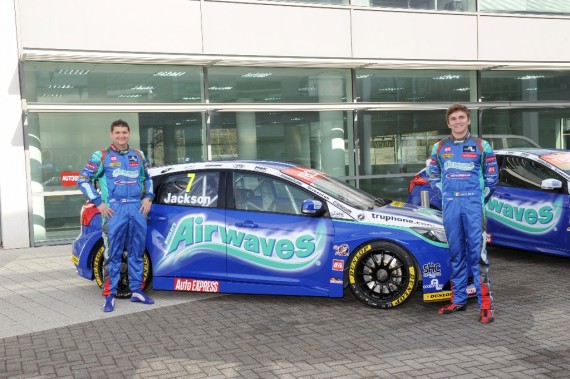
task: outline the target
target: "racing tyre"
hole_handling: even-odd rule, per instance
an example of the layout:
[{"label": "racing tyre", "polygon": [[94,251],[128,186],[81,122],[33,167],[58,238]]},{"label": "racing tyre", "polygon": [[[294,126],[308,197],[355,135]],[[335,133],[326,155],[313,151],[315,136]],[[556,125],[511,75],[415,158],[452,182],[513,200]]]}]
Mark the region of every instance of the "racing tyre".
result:
[{"label": "racing tyre", "polygon": [[[123,253],[123,257],[120,272],[120,277],[117,289],[116,297],[121,298],[127,298],[131,296],[131,291],[129,287],[127,257],[127,253],[126,249]],[[102,243],[97,249],[94,255],[93,262],[93,270],[96,283],[102,288],[104,283],[103,276],[104,264],[104,246]],[[152,281],[150,260],[147,252],[145,250],[143,257],[143,288],[145,292],[152,289]]]},{"label": "racing tyre", "polygon": [[350,289],[358,299],[369,306],[385,309],[400,305],[408,299],[415,290],[418,280],[413,260],[408,252],[399,246],[389,242],[374,242],[361,246],[348,260],[348,277]]}]

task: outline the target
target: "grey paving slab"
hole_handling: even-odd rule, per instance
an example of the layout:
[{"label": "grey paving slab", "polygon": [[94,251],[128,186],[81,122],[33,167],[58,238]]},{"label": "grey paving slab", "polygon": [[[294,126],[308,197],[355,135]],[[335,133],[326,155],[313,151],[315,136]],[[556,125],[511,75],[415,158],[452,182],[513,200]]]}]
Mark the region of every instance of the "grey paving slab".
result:
[{"label": "grey paving slab", "polygon": [[118,299],[116,311],[109,314],[101,311],[103,300],[100,292],[95,284],[78,276],[71,261],[71,245],[60,245],[25,249],[0,250],[0,338],[7,337],[121,315],[177,304],[194,301],[220,295],[192,293],[175,293],[160,291],[153,291],[154,305],[146,305]]},{"label": "grey paving slab", "polygon": [[[475,301],[470,301],[467,311],[445,316],[436,314],[440,304],[423,303],[418,292],[410,301],[395,309],[384,311],[365,307],[349,293],[342,299],[240,295],[230,295],[210,297],[184,293],[152,292],[158,305],[148,307],[138,304],[118,302],[117,312],[110,315],[100,312],[100,296],[91,283],[76,277],[61,246],[29,251],[19,257],[0,257],[0,305],[3,329],[4,321],[18,325],[28,324],[17,320],[28,310],[38,320],[51,319],[44,314],[61,314],[53,324],[7,332],[0,341],[0,377],[15,378],[377,378],[570,378],[570,260],[497,249],[490,250],[497,320],[489,325],[478,324],[478,311]],[[61,287],[18,284],[20,278],[34,277],[16,274],[25,268],[40,267],[44,275],[67,283]],[[50,308],[51,302],[35,301],[33,294],[38,294],[59,300],[55,309]],[[8,297],[30,291],[24,306]],[[25,261],[30,259],[47,263],[36,265]],[[3,279],[4,272],[12,278]]]}]

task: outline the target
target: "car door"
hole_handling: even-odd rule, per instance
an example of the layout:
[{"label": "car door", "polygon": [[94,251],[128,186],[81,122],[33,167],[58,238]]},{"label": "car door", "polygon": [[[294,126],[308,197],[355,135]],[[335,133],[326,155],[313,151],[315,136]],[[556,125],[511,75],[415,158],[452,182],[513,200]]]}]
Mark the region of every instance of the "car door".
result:
[{"label": "car door", "polygon": [[224,175],[219,171],[187,171],[168,175],[158,187],[154,203],[148,216],[147,246],[151,257],[155,277],[166,277],[223,279],[226,275],[226,247],[219,239],[220,231],[225,230],[225,205],[218,187]]},{"label": "car door", "polygon": [[282,286],[288,290],[275,289],[275,293],[298,293],[293,287],[320,287],[325,295],[330,281],[331,267],[326,265],[332,250],[331,245],[334,233],[332,221],[329,217],[303,215],[301,209],[303,200],[315,199],[315,195],[279,178],[256,173],[235,171],[228,179],[227,186],[228,193],[227,198],[233,200],[228,202],[226,239],[227,245],[227,268],[228,280],[238,283],[242,283],[249,293],[254,293],[264,287],[247,286],[253,283]]},{"label": "car door", "polygon": [[[566,249],[566,241],[569,202],[567,181],[555,172],[538,161],[522,155],[513,156],[509,155],[498,156],[500,165],[499,176],[499,183],[491,199],[487,204],[488,228],[490,242],[494,244],[526,250],[555,252]],[[564,188],[547,190],[540,188],[542,180],[550,178],[561,180]]]}]

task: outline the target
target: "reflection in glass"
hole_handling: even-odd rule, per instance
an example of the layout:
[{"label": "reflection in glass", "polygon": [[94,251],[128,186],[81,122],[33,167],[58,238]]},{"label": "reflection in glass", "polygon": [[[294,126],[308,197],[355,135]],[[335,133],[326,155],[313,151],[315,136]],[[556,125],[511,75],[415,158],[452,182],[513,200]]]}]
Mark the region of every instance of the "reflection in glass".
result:
[{"label": "reflection in glass", "polygon": [[275,160],[290,162],[322,170],[334,176],[350,175],[351,168],[354,160],[347,148],[348,140],[352,141],[352,116],[345,112],[246,112],[232,113],[228,112],[212,113],[211,124],[212,158],[218,160],[231,158]]},{"label": "reflection in glass", "polygon": [[470,101],[470,92],[476,88],[471,84],[475,73],[464,71],[407,70],[356,70],[356,97],[359,102],[427,102],[435,101],[466,102]]},{"label": "reflection in glass", "polygon": [[196,66],[150,65],[50,62],[49,62],[26,61],[24,65],[24,96],[28,102],[59,103],[194,103],[203,101],[202,91],[203,85],[203,68]]},{"label": "reflection in glass", "polygon": [[280,68],[231,67],[211,67],[208,72],[208,92],[211,103],[232,103],[237,102],[254,103],[312,103],[335,102],[350,102],[351,98],[348,92],[351,87],[350,82],[350,69]]},{"label": "reflection in glass", "polygon": [[537,0],[519,1],[497,0],[479,0],[479,9],[483,12],[519,13],[550,14],[565,14],[570,13],[570,0],[559,0],[551,1]]},{"label": "reflection in glass", "polygon": [[532,72],[526,71],[483,71],[481,74],[481,100],[486,101],[570,101],[570,71],[536,71]]},{"label": "reflection in glass", "polygon": [[[360,171],[362,175],[380,175],[415,173],[425,166],[425,161],[430,155],[433,144],[449,135],[449,129],[445,121],[445,110],[436,111],[364,112],[359,116],[358,137],[360,144],[359,153]],[[476,123],[472,114],[472,125]]]}]

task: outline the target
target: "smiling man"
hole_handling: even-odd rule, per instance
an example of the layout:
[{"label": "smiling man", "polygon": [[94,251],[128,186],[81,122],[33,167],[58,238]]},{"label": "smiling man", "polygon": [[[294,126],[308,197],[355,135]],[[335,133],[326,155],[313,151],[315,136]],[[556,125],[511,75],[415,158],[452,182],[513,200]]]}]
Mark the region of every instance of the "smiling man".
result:
[{"label": "smiling man", "polygon": [[[123,252],[126,248],[127,252],[129,283],[132,301],[152,305],[154,301],[143,292],[142,284],[143,268],[143,257],[147,230],[146,217],[149,211],[154,197],[152,181],[148,173],[148,164],[142,152],[129,147],[130,127],[126,121],[118,120],[112,123],[110,135],[112,143],[108,148],[94,152],[91,158],[81,172],[78,181],[79,188],[88,199],[96,205],[102,216],[102,229],[105,246],[105,254],[103,295],[106,299],[102,311],[109,312],[114,310]],[[100,194],[94,186],[95,180],[99,182]]]},{"label": "smiling man", "polygon": [[462,104],[454,104],[446,111],[446,121],[452,135],[434,144],[429,162],[430,182],[433,188],[438,188],[442,191],[443,219],[451,255],[451,284],[452,294],[451,303],[439,309],[438,314],[448,314],[465,310],[467,305],[467,293],[468,277],[472,276],[476,291],[480,310],[480,322],[489,323],[494,320],[492,295],[490,286],[489,265],[484,246],[486,239],[486,224],[485,205],[495,188],[498,177],[498,168],[494,153],[488,142],[471,135],[469,129],[471,122],[469,109]]}]

